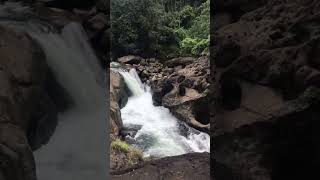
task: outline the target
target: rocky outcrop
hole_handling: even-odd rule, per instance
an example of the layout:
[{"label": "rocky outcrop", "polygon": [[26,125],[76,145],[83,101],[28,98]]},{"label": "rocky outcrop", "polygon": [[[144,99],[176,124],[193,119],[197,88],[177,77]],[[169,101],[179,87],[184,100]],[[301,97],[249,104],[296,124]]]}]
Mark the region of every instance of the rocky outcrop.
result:
[{"label": "rocky outcrop", "polygon": [[0,26],[0,37],[1,41],[0,52],[0,120],[0,157],[1,161],[0,170],[0,178],[7,180],[21,179],[22,180],[35,180],[35,167],[32,153],[32,149],[36,149],[48,141],[56,126],[56,118],[58,110],[56,107],[58,103],[51,98],[55,91],[49,89],[50,79],[48,78],[50,73],[46,65],[44,55],[40,49],[30,37],[23,33],[18,33],[11,29]]},{"label": "rocky outcrop", "polygon": [[[106,68],[108,67],[110,60],[110,50],[109,52],[110,44],[110,14],[109,16],[110,8],[109,0],[82,1],[65,1],[57,0],[48,2],[33,0],[21,1],[28,6],[32,7],[34,12],[39,18],[45,21],[50,22],[50,25],[54,25],[59,28],[63,28],[64,26],[72,21],[82,24],[97,55],[98,55],[102,65]],[[30,18],[26,16],[25,18]]]},{"label": "rocky outcrop", "polygon": [[230,174],[240,179],[303,179],[316,174],[314,170],[320,162],[318,158],[311,160],[311,157],[318,157],[317,149],[319,136],[316,130],[318,126],[319,98],[319,67],[317,62],[318,56],[318,29],[320,25],[317,20],[320,6],[319,1],[255,1],[257,4],[238,0],[225,2],[216,1],[217,7],[225,7],[220,10],[214,11],[219,23],[212,35],[213,39],[211,55],[215,66],[217,85],[215,91],[215,116],[210,122],[215,125],[212,131],[215,141],[214,148],[215,160],[228,169],[228,173],[216,173],[218,179],[233,179]]},{"label": "rocky outcrop", "polygon": [[122,127],[122,123],[120,109],[121,108],[125,105],[128,98],[128,94],[127,94],[125,85],[123,77],[118,73],[111,70],[110,73],[110,118],[109,116],[111,128],[110,134],[111,138],[115,138],[119,136],[120,136],[120,132]]},{"label": "rocky outcrop", "polygon": [[127,88],[123,78],[120,73],[116,72],[117,71],[110,70],[110,95],[109,99],[110,99],[109,103],[110,107],[109,119],[110,123],[110,139],[109,143],[110,149],[109,153],[110,157],[110,171],[118,171],[119,169],[126,168],[143,161],[142,153],[138,150],[128,144],[124,140],[123,142],[125,131],[122,121],[120,109],[126,105],[129,96],[128,92],[130,91]]},{"label": "rocky outcrop", "polygon": [[193,154],[187,154],[179,156],[172,157],[168,157],[143,163],[131,168],[120,171],[114,172],[116,173],[111,173],[113,180],[151,180],[149,179],[156,180],[164,179],[169,180],[195,180],[193,179],[210,180],[210,173],[209,169],[210,163],[210,155],[207,153],[195,153]]},{"label": "rocky outcrop", "polygon": [[[209,82],[210,69],[209,68],[209,61],[208,57],[204,56],[199,58],[185,57],[176,58],[162,62],[155,59],[136,59],[129,62],[137,69],[142,81],[147,83],[151,86],[153,93],[154,105],[161,105],[169,109],[178,119],[199,130],[209,132],[210,127],[208,106]],[[127,60],[130,59],[126,57],[123,59]]]},{"label": "rocky outcrop", "polygon": [[128,55],[129,56],[125,56],[120,58],[119,57],[117,61],[124,64],[132,64],[130,65],[134,64],[138,64],[142,59],[142,58],[138,56]]}]

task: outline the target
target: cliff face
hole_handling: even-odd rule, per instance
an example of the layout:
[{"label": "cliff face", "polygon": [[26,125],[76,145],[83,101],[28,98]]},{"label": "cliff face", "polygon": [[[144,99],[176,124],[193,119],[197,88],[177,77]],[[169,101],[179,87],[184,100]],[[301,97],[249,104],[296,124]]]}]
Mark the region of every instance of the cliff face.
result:
[{"label": "cliff face", "polygon": [[0,26],[0,36],[1,41],[0,52],[0,135],[0,160],[7,163],[1,163],[0,174],[0,179],[16,180],[15,179],[31,180],[35,179],[35,167],[32,153],[32,149],[36,149],[48,141],[56,126],[57,104],[52,98],[57,91],[49,90],[51,85],[55,83],[50,77],[50,73],[45,62],[45,58],[38,46],[26,34],[13,31],[15,30]]},{"label": "cliff face", "polygon": [[121,100],[127,98],[128,98],[126,93],[125,90],[125,85],[124,80],[120,74],[112,71],[110,71],[110,118],[109,116],[110,122],[110,126],[111,126],[110,130],[110,135],[111,139],[113,139],[119,136],[120,136],[120,131],[122,127],[121,112],[120,113],[121,104]]},{"label": "cliff face", "polygon": [[[0,102],[0,180],[36,180],[36,172],[34,158],[32,152],[48,142],[56,127],[57,123],[57,116],[58,112],[64,111],[72,102],[64,90],[56,81],[47,64],[45,56],[43,52],[36,42],[31,39],[26,33],[18,32],[11,28],[1,21],[0,34]],[[94,12],[90,13],[87,11],[78,11],[74,12],[56,9],[48,8],[30,1],[23,1],[28,3],[34,10],[37,15],[43,19],[47,19],[51,23],[57,28],[62,27],[71,20],[81,22],[87,22],[86,28],[91,34],[91,40],[101,31],[104,32],[105,24],[103,19],[96,18],[100,8]],[[29,17],[21,17],[22,20]]]},{"label": "cliff face", "polygon": [[212,34],[213,39],[211,50],[217,84],[215,91],[215,117],[212,121],[216,126],[213,130],[215,142],[214,147],[215,160],[231,173],[223,173],[223,171],[216,171],[216,179],[238,178],[243,179],[304,179],[318,174],[314,171],[320,162],[318,150],[319,144],[319,134],[317,130],[319,126],[319,86],[320,82],[319,75],[319,28],[318,13],[320,9],[320,3],[316,1],[301,1],[297,0],[279,1],[256,1],[255,2],[236,0],[226,2],[217,0],[213,16],[216,25]]}]

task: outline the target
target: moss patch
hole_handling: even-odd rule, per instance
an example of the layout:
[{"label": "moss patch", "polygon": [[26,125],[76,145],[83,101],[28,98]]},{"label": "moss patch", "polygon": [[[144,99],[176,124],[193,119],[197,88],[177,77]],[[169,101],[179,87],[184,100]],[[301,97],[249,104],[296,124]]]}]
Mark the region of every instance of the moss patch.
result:
[{"label": "moss patch", "polygon": [[125,153],[129,153],[131,149],[131,147],[125,142],[118,139],[117,139],[111,143],[111,148],[118,151]]},{"label": "moss patch", "polygon": [[136,164],[140,162],[144,161],[143,155],[141,151],[133,147],[124,141],[122,141],[119,139],[115,139],[115,140],[111,142],[111,166],[115,168],[111,168],[113,169],[119,169]]}]

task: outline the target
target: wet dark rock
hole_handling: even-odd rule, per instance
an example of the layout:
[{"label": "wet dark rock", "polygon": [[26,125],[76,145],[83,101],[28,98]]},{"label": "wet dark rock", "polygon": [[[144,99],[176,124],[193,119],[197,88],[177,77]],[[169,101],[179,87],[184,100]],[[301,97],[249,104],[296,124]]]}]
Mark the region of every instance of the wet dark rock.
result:
[{"label": "wet dark rock", "polygon": [[231,64],[240,54],[240,47],[237,43],[227,39],[225,43],[224,41],[218,43],[220,44],[218,47],[214,52],[216,57],[215,64],[216,66],[221,67],[225,67]]},{"label": "wet dark rock", "polygon": [[180,58],[175,58],[167,61],[166,60],[164,64],[169,67],[175,67],[180,65],[185,66],[194,62],[195,60],[196,62],[196,58],[192,57],[178,57]]},{"label": "wet dark rock", "polygon": [[108,21],[107,16],[102,13],[99,13],[97,14],[93,17],[88,20],[87,24],[87,28],[88,28],[97,33],[98,33],[105,30],[109,25],[108,26],[109,20]]},{"label": "wet dark rock", "polygon": [[183,85],[179,85],[178,90],[179,88],[178,92],[179,96],[184,96],[186,94],[186,90],[184,86]]},{"label": "wet dark rock", "polygon": [[163,81],[163,83],[159,84],[157,85],[159,86],[155,86],[151,89],[153,89],[153,98],[154,104],[158,106],[162,105],[162,97],[166,94],[170,92],[174,87],[170,81]]},{"label": "wet dark rock", "polygon": [[132,64],[130,65],[134,64],[138,64],[142,59],[142,58],[138,56],[129,55],[127,56],[123,56],[125,57],[118,58],[118,62],[125,64]]},{"label": "wet dark rock", "polygon": [[[17,179],[32,180],[36,180],[35,166],[32,151],[38,149],[41,145],[46,144],[56,128],[58,110],[56,102],[47,90],[47,84],[52,84],[49,77],[47,78],[50,73],[43,53],[40,47],[27,35],[21,32],[17,32],[12,29],[0,26],[0,34],[2,42],[2,46],[0,46],[0,114],[0,156],[6,163],[1,164],[0,177],[5,180]],[[60,95],[55,97],[63,98]]]},{"label": "wet dark rock", "polygon": [[128,64],[135,68],[143,82],[148,84],[151,87],[154,105],[159,106],[161,105],[169,109],[178,119],[199,130],[208,132],[210,127],[209,118],[209,113],[205,113],[201,109],[207,110],[206,106],[209,90],[209,58],[205,56],[197,58],[189,57],[182,57],[169,60],[162,63],[156,59],[152,58],[148,59],[144,59],[140,57],[132,56],[126,56],[118,59],[118,61]]},{"label": "wet dark rock", "polygon": [[128,95],[126,91],[125,83],[123,77],[118,73],[111,70],[110,73],[110,116],[109,118],[111,127],[110,136],[113,138],[119,137],[123,125],[121,117],[120,109],[126,102],[129,96]]},{"label": "wet dark rock", "polygon": [[136,133],[140,130],[142,126],[141,125],[127,124],[125,125],[127,126],[122,127],[121,132],[121,136],[124,137],[129,136],[133,138],[134,136],[135,138]]},{"label": "wet dark rock", "polygon": [[[161,158],[161,159],[149,161],[130,168],[112,172],[111,171],[112,179],[117,180],[148,180],[150,179],[159,180],[164,178],[168,180],[178,180],[176,179],[192,180],[196,179],[209,180],[210,178],[210,155],[207,153],[194,153],[188,154],[178,156]],[[161,171],[158,170],[161,169]]]},{"label": "wet dark rock", "polygon": [[[211,48],[214,52],[211,58],[217,66],[216,71],[216,80],[214,103],[209,107],[215,114],[211,120],[211,124],[215,124],[212,130],[214,141],[214,160],[219,164],[215,167],[222,171],[216,173],[216,179],[260,179],[264,180],[277,179],[301,179],[319,176],[315,170],[320,161],[318,150],[318,133],[314,130],[318,128],[319,96],[319,73],[318,30],[320,26],[316,12],[318,12],[320,7],[319,2],[314,0],[306,1],[299,0],[293,1],[246,1],[237,0],[233,1],[216,1],[216,10],[213,14],[223,14],[229,18],[212,32],[213,42]],[[227,57],[230,52],[234,52],[233,57]],[[297,157],[296,153],[302,155]]]}]

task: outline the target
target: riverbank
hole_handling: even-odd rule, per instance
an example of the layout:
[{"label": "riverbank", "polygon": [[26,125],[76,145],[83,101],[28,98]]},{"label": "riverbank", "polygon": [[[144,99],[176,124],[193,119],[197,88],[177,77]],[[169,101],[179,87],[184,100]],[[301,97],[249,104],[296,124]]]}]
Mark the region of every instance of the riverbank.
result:
[{"label": "riverbank", "polygon": [[[105,128],[104,121],[98,119],[104,117],[105,98],[99,87],[104,87],[100,78],[100,64],[105,70],[109,60],[109,24],[106,11],[103,7],[92,3],[92,7],[85,9],[80,9],[69,7],[61,10],[59,3],[51,7],[47,7],[46,3],[32,1],[22,5],[17,3],[1,4],[1,27],[0,25],[2,43],[0,47],[0,82],[1,86],[0,97],[0,155],[8,162],[0,168],[0,179],[10,180],[14,179],[35,180],[37,175],[42,174],[39,178],[47,176],[43,179],[69,179],[76,176],[78,180],[90,177],[103,176],[108,170],[104,163],[109,159],[106,155]],[[168,157],[163,162],[171,162],[176,160],[182,164],[192,167],[192,163],[198,159],[203,162],[206,157],[205,166],[209,168],[208,154],[183,155],[186,159],[182,158]],[[110,114],[111,118],[119,113],[120,108],[125,104],[129,96],[126,91],[122,91],[120,103],[110,103],[111,110]],[[119,134],[121,122],[116,120],[111,129],[115,136],[110,136],[117,138]],[[46,154],[37,160],[34,155],[41,150],[53,153],[58,156],[50,156]],[[116,161],[128,166],[126,156],[122,160],[123,155],[116,154]],[[140,164],[141,160],[139,153],[135,153],[136,159],[132,159],[133,164]],[[164,168],[165,173],[170,173],[170,169],[165,168],[161,159],[154,162],[162,165],[157,167]],[[118,149],[127,149],[121,144],[114,144],[109,146]],[[99,110],[98,117],[90,115],[94,110]],[[80,129],[84,127],[91,129],[92,133]],[[177,177],[179,172],[183,165],[177,165]],[[83,154],[74,153],[82,150],[87,151]],[[29,30],[36,30],[34,34],[29,34]],[[195,173],[200,172],[197,167],[195,171],[189,171]],[[96,108],[97,102],[103,109]],[[39,165],[48,170],[43,172]],[[100,63],[95,57],[95,53],[99,57]],[[93,118],[100,123],[93,123]],[[83,79],[83,81],[73,81],[76,79]],[[91,52],[90,44],[94,48]],[[71,111],[80,106],[76,111]],[[70,172],[70,167],[75,168]],[[59,176],[55,178],[52,174]],[[72,133],[71,129],[77,132]],[[203,167],[200,163],[199,167]]]},{"label": "riverbank", "polygon": [[[206,56],[198,59],[189,57],[189,58],[171,59],[169,67],[154,59],[145,59],[135,56],[126,56],[117,60],[122,64],[111,63],[111,67],[122,67],[125,69],[137,68],[138,74],[132,76],[131,80],[138,76],[142,77],[142,82],[149,85],[151,88],[150,100],[152,101],[150,105],[145,100],[144,102],[148,104],[134,104],[139,107],[148,106],[154,106],[154,108],[161,108],[162,103],[158,101],[168,94],[176,94],[178,89],[186,88],[187,92],[186,94],[181,94],[175,97],[175,101],[181,104],[176,103],[170,111],[171,113],[175,109],[182,110],[180,109],[188,110],[188,114],[183,114],[188,118],[192,118],[197,117],[195,109],[199,110],[199,102],[204,102],[209,92],[207,78],[209,60]],[[128,102],[129,95],[134,92],[138,93],[142,91],[132,90],[130,94],[130,89],[137,87],[127,87],[126,82],[122,76],[118,73],[110,71],[111,99],[116,100],[113,104],[117,104],[111,110],[113,115],[111,118],[111,125],[113,129],[111,136],[120,137],[124,140],[128,140],[126,138],[131,133],[135,135],[138,131],[128,131],[123,125],[121,115],[120,107],[125,107]],[[184,123],[191,125],[201,131],[207,132],[208,130],[201,126],[197,126],[191,121],[178,119],[171,122],[177,121],[178,124],[168,128],[168,131],[176,131],[175,128],[183,134],[187,135],[193,131],[188,130],[188,126],[181,126]],[[136,117],[139,123],[142,117],[137,116],[138,111],[131,119],[129,114],[124,116],[125,119],[130,118],[125,121],[127,123],[131,121],[133,124]],[[166,89],[162,89],[164,84],[170,82],[171,79],[171,86],[175,86],[177,88]],[[166,75],[170,70],[174,70],[175,66],[181,69],[175,74]],[[161,123],[161,121],[167,121],[167,119],[158,119],[153,123]],[[172,136],[168,140],[175,142],[177,137]],[[192,150],[189,152],[179,152],[188,157],[188,154],[192,152]],[[162,156],[170,156],[174,159],[176,157],[169,154]],[[131,168],[129,166],[120,168],[122,169]],[[151,116],[158,116],[150,112],[149,112]],[[113,169],[116,174],[120,170]],[[199,143],[206,140],[199,139]],[[184,86],[186,82],[190,82],[188,85]],[[172,147],[167,146],[167,148],[174,148],[173,144]],[[197,155],[193,155],[194,158],[197,159]],[[156,161],[160,163],[162,158]],[[202,118],[204,117],[210,119],[203,114]],[[208,173],[210,167],[207,165]],[[128,73],[125,77],[133,73]],[[167,103],[167,105],[172,105],[174,104]],[[164,118],[170,118],[171,117],[167,116]],[[129,84],[132,86],[133,82]],[[154,99],[157,98],[158,102]],[[143,126],[144,122],[140,125]],[[178,82],[177,79],[181,79]],[[154,126],[160,126],[155,124]],[[195,144],[198,141],[194,141]],[[207,151],[210,151],[210,147]],[[210,161],[208,157],[208,162]]]}]

